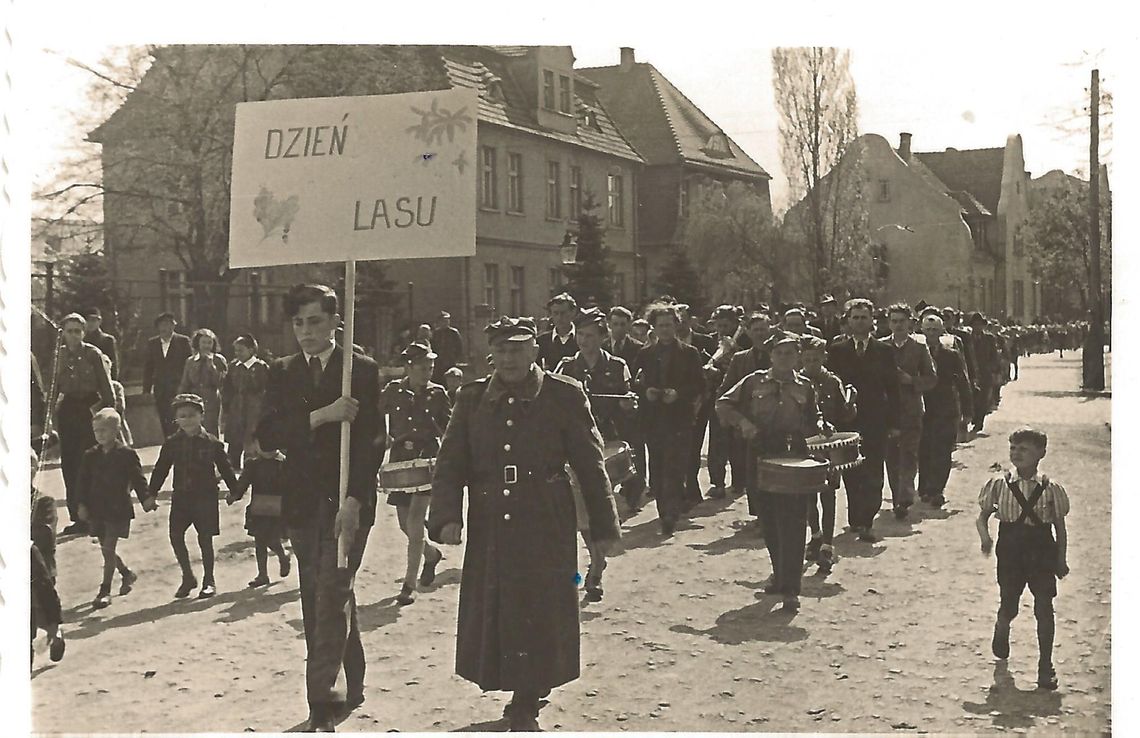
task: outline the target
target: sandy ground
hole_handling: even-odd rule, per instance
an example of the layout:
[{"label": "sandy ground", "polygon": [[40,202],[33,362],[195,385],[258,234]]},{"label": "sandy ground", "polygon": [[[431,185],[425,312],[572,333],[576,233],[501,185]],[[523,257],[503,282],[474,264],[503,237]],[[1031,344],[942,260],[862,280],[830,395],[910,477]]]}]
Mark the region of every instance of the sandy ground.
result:
[{"label": "sandy ground", "polygon": [[[944,511],[923,509],[901,524],[887,513],[876,526],[886,539],[875,546],[837,536],[838,563],[830,576],[806,575],[802,611],[791,617],[758,588],[771,571],[762,542],[748,523],[744,499],[703,503],[673,539],[660,539],[653,505],[625,522],[623,552],[611,559],[603,602],[582,605],[582,678],[555,691],[539,718],[543,729],[656,731],[1107,732],[1110,726],[1109,399],[1079,396],[1079,353],[1022,359],[1022,379],[1007,386],[1001,407],[980,435],[958,449]],[[296,574],[255,592],[244,588],[255,572],[252,543],[242,528],[243,505],[222,508],[222,534],[217,541],[219,596],[207,601],[173,601],[179,575],[166,536],[166,506],[138,517],[121,554],[142,577],[134,592],[96,613],[90,607],[100,576],[99,548],[87,539],[64,540],[59,547],[59,589],[66,609],[67,657],[56,666],[41,655],[33,672],[33,721],[40,732],[226,732],[290,730],[304,721],[303,646]],[[357,589],[369,669],[365,704],[340,725],[339,731],[409,731],[496,730],[505,695],[485,694],[452,674],[461,547],[448,547],[437,582],[409,608],[394,605],[405,547],[391,508],[384,506],[371,536]],[[1074,502],[1069,522],[1071,575],[1059,585],[1056,662],[1062,687],[1055,693],[1035,692],[1036,641],[1029,593],[1015,626],[1008,668],[993,659],[988,648],[997,597],[993,560],[979,554],[974,526],[976,493],[995,463],[1007,463],[1005,436],[1019,423],[1037,424],[1051,434],[1045,469],[1065,483]],[[61,473],[51,469],[40,485],[63,500]],[[143,450],[144,465],[157,456],[154,448]]]}]

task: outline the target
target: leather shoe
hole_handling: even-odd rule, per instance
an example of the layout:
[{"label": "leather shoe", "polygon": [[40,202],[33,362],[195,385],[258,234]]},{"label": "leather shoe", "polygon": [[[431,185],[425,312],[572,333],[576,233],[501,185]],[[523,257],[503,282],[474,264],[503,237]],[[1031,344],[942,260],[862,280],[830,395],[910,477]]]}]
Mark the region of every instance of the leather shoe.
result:
[{"label": "leather shoe", "polygon": [[871,543],[876,543],[882,541],[881,537],[874,533],[869,528],[860,531],[857,538],[861,541]]},{"label": "leather shoe", "polygon": [[660,524],[661,526],[661,531],[664,536],[671,536],[675,531],[676,525],[675,521],[662,520]]},{"label": "leather shoe", "polygon": [[188,578],[184,578],[181,584],[173,596],[180,599],[187,597],[193,589],[197,587],[198,583],[196,579],[192,577]]},{"label": "leather shoe", "polygon": [[1052,691],[1058,689],[1058,680],[1055,670],[1051,664],[1047,664],[1043,665],[1039,664],[1037,685],[1039,689]]},{"label": "leather shoe", "polygon": [[444,557],[443,553],[437,549],[429,549],[429,555],[432,550],[436,551],[435,558],[426,557],[422,569],[419,579],[420,586],[429,586],[433,583],[436,576],[436,569],[438,565]]},{"label": "leather shoe", "polygon": [[784,597],[782,605],[783,610],[791,612],[797,612],[800,608],[800,602],[798,597],[793,595],[789,595]]},{"label": "leather shoe", "polygon": [[721,486],[714,486],[709,489],[708,494],[708,499],[724,499],[727,494],[725,487]]}]

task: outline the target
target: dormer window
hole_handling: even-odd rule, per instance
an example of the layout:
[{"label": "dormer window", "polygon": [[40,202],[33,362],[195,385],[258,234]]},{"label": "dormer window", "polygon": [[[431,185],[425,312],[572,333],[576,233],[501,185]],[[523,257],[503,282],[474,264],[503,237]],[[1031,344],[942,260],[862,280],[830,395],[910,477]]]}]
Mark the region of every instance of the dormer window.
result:
[{"label": "dormer window", "polygon": [[502,79],[492,74],[488,74],[485,79],[487,94],[488,98],[496,102],[504,102],[505,98],[502,87]]},{"label": "dormer window", "polygon": [[556,102],[555,75],[552,70],[543,70],[543,88],[542,92],[543,98],[543,108],[554,111]]},{"label": "dormer window", "polygon": [[582,105],[579,112],[579,118],[582,125],[593,129],[601,133],[601,129],[596,110]]},{"label": "dormer window", "polygon": [[560,86],[559,93],[559,111],[566,114],[571,114],[571,103],[572,95],[571,80],[569,76],[565,75],[559,75],[559,82]]},{"label": "dormer window", "polygon": [[701,151],[714,158],[731,158],[734,156],[729,146],[727,136],[721,132],[716,132],[709,137]]}]

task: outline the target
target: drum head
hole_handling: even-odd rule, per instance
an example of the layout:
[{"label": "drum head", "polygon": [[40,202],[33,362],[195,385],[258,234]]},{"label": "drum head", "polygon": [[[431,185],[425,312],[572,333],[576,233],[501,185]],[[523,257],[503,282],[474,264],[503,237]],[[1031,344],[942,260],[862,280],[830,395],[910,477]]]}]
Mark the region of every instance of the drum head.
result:
[{"label": "drum head", "polygon": [[806,443],[809,450],[819,450],[857,443],[860,439],[860,434],[856,432],[835,432],[831,436],[817,435],[807,438]]}]

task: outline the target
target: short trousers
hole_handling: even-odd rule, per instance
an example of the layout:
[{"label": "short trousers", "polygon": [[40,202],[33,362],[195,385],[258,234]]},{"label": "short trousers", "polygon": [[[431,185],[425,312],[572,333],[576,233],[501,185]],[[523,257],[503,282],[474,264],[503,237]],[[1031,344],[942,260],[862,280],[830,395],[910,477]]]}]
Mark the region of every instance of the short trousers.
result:
[{"label": "short trousers", "polygon": [[129,538],[131,523],[131,519],[119,520],[104,520],[94,519],[89,522],[89,530],[91,536],[97,538],[101,541],[105,538],[111,537],[121,539],[125,539]]},{"label": "short trousers", "polygon": [[182,534],[193,525],[198,535],[215,536],[220,533],[219,510],[217,498],[202,497],[175,497],[172,502],[170,514],[170,527],[172,532]]}]

